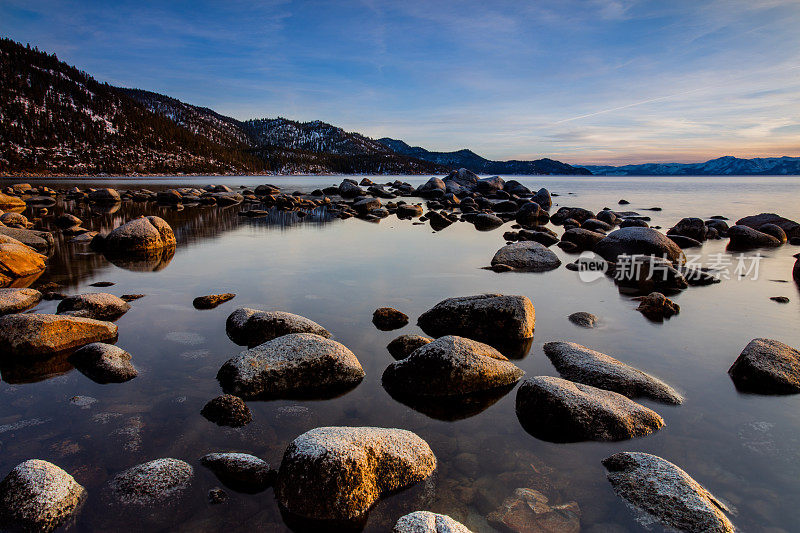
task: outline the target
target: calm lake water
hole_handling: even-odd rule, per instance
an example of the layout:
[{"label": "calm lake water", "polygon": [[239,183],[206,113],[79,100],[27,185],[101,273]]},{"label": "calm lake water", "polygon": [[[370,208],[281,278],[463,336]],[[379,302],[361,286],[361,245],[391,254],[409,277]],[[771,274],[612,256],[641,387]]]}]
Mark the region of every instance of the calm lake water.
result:
[{"label": "calm lake water", "polygon": [[[800,395],[761,396],[738,393],[725,372],[751,338],[767,336],[800,348],[800,295],[791,275],[797,246],[763,250],[757,279],[729,280],[707,287],[693,287],[673,297],[682,313],[663,323],[648,322],[608,278],[585,284],[563,267],[547,273],[495,273],[485,269],[510,226],[478,233],[470,223],[456,223],[440,232],[391,217],[375,224],[354,219],[326,221],[321,213],[301,220],[289,212],[256,220],[237,216],[241,208],[191,207],[179,211],[150,204],[124,203],[116,213],[91,213],[87,204],[59,203],[50,213],[74,212],[92,230],[108,230],[140,214],[158,214],[172,225],[179,243],[174,258],[158,265],[113,264],[84,245],[65,244],[62,238],[35,286],[54,280],[67,292],[145,293],[119,321],[119,345],[131,353],[140,376],[125,384],[97,385],[63,361],[50,361],[23,374],[4,368],[0,388],[0,477],[26,458],[42,458],[63,467],[88,489],[89,498],[75,525],[78,531],[287,531],[271,489],[255,495],[229,491],[228,503],[210,506],[205,494],[220,483],[197,459],[213,450],[250,452],[277,466],[288,443],[305,430],[324,425],[399,427],[412,430],[429,442],[440,463],[432,481],[384,499],[372,509],[365,530],[388,531],[400,515],[421,509],[449,514],[477,532],[493,530],[484,518],[519,486],[541,490],[553,504],[578,502],[583,532],[621,532],[642,530],[629,509],[614,495],[600,460],[618,451],[646,451],[674,462],[736,510],[732,522],[745,531],[797,531],[800,515]],[[683,392],[687,400],[680,407],[641,401],[664,416],[667,427],[645,438],[613,443],[551,444],[525,433],[514,415],[514,390],[480,413],[457,421],[439,421],[393,400],[381,386],[381,373],[393,360],[384,347],[400,333],[421,333],[415,318],[444,298],[487,292],[526,295],[536,307],[536,335],[528,355],[516,362],[529,376],[558,375],[541,350],[546,341],[573,341],[608,354],[659,377]],[[218,427],[198,414],[206,402],[222,392],[214,376],[222,363],[242,350],[226,337],[225,318],[241,306],[298,313],[320,323],[357,355],[367,374],[362,384],[334,400],[249,402],[254,422],[240,429]],[[737,218],[766,211],[800,220],[800,178],[794,177],[623,177],[517,177],[530,188],[548,187],[557,205],[616,209],[619,198],[666,230],[684,216]],[[123,469],[159,457],[180,458],[195,466],[195,481],[183,507],[127,516],[109,513],[101,494],[108,480]],[[291,193],[340,183],[341,177],[274,177],[103,179],[101,187],[158,189],[220,182],[232,186],[272,183]],[[381,306],[393,306],[411,316],[411,324],[400,330],[382,333],[371,324],[372,311]],[[198,295],[234,292],[237,298],[213,310],[194,310],[191,300]],[[575,311],[588,311],[600,316],[600,327],[583,330],[566,320]],[[98,180],[24,180],[56,188],[97,186]],[[707,260],[725,251],[726,241],[708,241],[700,251]],[[55,312],[57,302],[42,302],[34,312]],[[116,283],[102,290],[89,286],[98,280]],[[566,265],[576,258],[552,247]],[[788,305],[770,301],[771,296],[788,296]],[[426,178],[398,177],[417,185]],[[393,181],[395,177],[380,176],[375,182]],[[79,395],[96,401],[70,401]],[[661,212],[643,211],[657,205]]]}]

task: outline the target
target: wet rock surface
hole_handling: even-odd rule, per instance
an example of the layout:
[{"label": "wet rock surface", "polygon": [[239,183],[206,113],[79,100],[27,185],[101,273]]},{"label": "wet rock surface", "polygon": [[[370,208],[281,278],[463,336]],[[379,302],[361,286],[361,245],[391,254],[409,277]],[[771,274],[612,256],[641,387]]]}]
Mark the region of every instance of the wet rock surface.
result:
[{"label": "wet rock surface", "polygon": [[473,533],[467,527],[448,516],[427,511],[416,511],[401,517],[392,529],[392,533]]},{"label": "wet rock surface", "polygon": [[666,259],[672,262],[682,262],[685,257],[679,246],[665,235],[654,229],[642,227],[626,227],[614,231],[596,244],[594,248],[595,252],[607,261],[616,262],[621,255],[633,256],[639,254],[647,256],[653,256]]},{"label": "wet rock surface", "polygon": [[571,322],[581,327],[588,328],[594,328],[598,321],[598,317],[591,313],[585,312],[577,312],[569,315],[568,318]]},{"label": "wet rock surface", "polygon": [[109,483],[107,489],[112,502],[125,506],[144,507],[151,507],[172,504],[181,497],[191,484],[194,477],[194,472],[192,466],[181,460],[170,458],[163,458],[154,460],[135,466],[116,475]]},{"label": "wet rock surface", "polygon": [[278,473],[276,495],[281,505],[291,513],[309,519],[335,521],[359,520],[381,496],[410,486],[429,477],[436,467],[436,458],[428,444],[416,434],[407,430],[366,427],[320,427],[307,432],[296,438],[285,451]]},{"label": "wet rock surface", "polygon": [[42,300],[42,295],[38,290],[23,288],[2,288],[0,291],[0,315],[19,313],[37,305]]},{"label": "wet rock surface", "polygon": [[116,346],[99,342],[95,342],[84,346],[75,351],[69,358],[70,363],[74,365],[79,371],[94,381],[101,384],[126,382],[136,377],[138,373],[131,362],[131,355],[126,351]]},{"label": "wet rock surface", "polygon": [[209,453],[200,458],[200,463],[214,473],[223,484],[238,492],[253,493],[261,492],[270,486],[274,481],[276,473],[267,462],[250,454],[230,452]]},{"label": "wet rock surface", "polygon": [[449,335],[457,335],[492,344],[513,340],[527,339],[533,336],[535,320],[535,311],[532,303],[526,296],[512,295],[487,294],[483,295],[450,298],[442,301],[419,317],[418,324],[425,332],[434,337]]},{"label": "wet rock surface", "polygon": [[524,428],[535,437],[552,442],[572,442],[588,440],[616,441],[649,435],[664,426],[664,421],[658,414],[618,393],[558,378],[546,376],[538,376],[524,380],[517,392],[516,407],[517,415]]},{"label": "wet rock surface", "polygon": [[364,377],[364,372],[356,356],[341,343],[310,333],[295,333],[282,336],[245,351],[225,363],[218,372],[217,378],[225,391],[245,398],[276,397],[319,393],[325,395],[330,391],[352,387],[358,384]]},{"label": "wet rock surface", "polygon": [[400,391],[405,395],[438,396],[453,396],[469,394],[495,388],[513,385],[522,377],[523,372],[498,351],[490,346],[476,341],[456,336],[444,336],[417,349],[407,357],[390,365],[385,371],[382,378],[384,386],[395,391]]},{"label": "wet rock surface", "polygon": [[666,318],[672,317],[680,312],[680,306],[668,298],[663,294],[659,292],[653,292],[648,295],[634,298],[634,300],[640,302],[636,310],[642,313],[644,316],[653,321],[662,321]]},{"label": "wet rock surface", "polygon": [[389,307],[383,307],[375,310],[372,319],[373,324],[379,329],[384,331],[388,331],[401,328],[408,324],[409,318],[407,315],[396,309]]},{"label": "wet rock surface", "polygon": [[684,471],[675,465],[657,456],[639,452],[623,452],[611,456],[603,460],[603,465],[609,470],[607,476],[613,487],[616,494],[640,512],[639,521],[646,527],[656,520],[669,528],[681,531],[727,533],[734,531],[734,526],[726,516],[730,510]]},{"label": "wet rock surface", "polygon": [[0,317],[0,350],[6,355],[14,357],[29,357],[49,355],[79,347],[94,342],[103,342],[117,339],[117,327],[113,323],[91,319],[47,314],[16,314]]},{"label": "wet rock surface", "polygon": [[0,483],[0,524],[3,529],[23,531],[37,531],[48,532],[68,523],[79,510],[86,498],[86,490],[71,475],[52,463],[36,459],[31,459],[16,466]]},{"label": "wet rock surface", "polygon": [[200,412],[204,417],[220,426],[241,427],[249,424],[252,420],[252,415],[250,410],[242,399],[236,396],[228,394],[225,394],[214,398],[207,403]]},{"label": "wet rock surface", "polygon": [[116,320],[126,313],[131,308],[130,304],[118,297],[108,293],[87,293],[68,297],[60,301],[56,314],[110,321]]},{"label": "wet rock surface", "polygon": [[669,404],[680,404],[683,400],[682,396],[665,382],[605,354],[590,349],[576,343],[568,342],[551,342],[544,345],[544,352],[559,372],[565,379],[620,393],[630,398],[642,397]]},{"label": "wet rock surface", "polygon": [[236,296],[232,293],[223,293],[221,294],[216,294],[197,297],[193,301],[193,307],[204,310],[215,308],[224,303],[231,300]]},{"label": "wet rock surface", "polygon": [[747,392],[766,394],[789,394],[800,393],[800,351],[776,340],[763,338],[758,338],[752,340],[743,350],[728,372],[738,389]]},{"label": "wet rock surface", "polygon": [[497,251],[491,261],[492,266],[500,264],[509,266],[516,270],[535,272],[542,272],[552,270],[560,266],[561,262],[555,253],[549,249],[544,245],[534,241],[526,241],[509,244]]},{"label": "wet rock surface", "polygon": [[327,330],[312,320],[295,314],[279,311],[264,311],[247,308],[238,308],[226,320],[226,333],[233,342],[239,345],[253,347],[281,336],[293,333],[310,333],[327,338],[331,336]]}]

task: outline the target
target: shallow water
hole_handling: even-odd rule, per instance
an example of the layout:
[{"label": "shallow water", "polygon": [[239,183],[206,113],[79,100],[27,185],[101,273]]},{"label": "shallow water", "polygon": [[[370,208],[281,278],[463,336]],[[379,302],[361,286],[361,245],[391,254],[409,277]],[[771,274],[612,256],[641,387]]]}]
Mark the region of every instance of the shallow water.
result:
[{"label": "shallow water", "polygon": [[[112,264],[83,245],[58,244],[45,272],[32,286],[55,280],[67,292],[145,293],[119,321],[119,345],[130,352],[140,375],[125,384],[97,385],[61,360],[26,370],[3,368],[0,386],[0,476],[27,458],[48,459],[74,475],[90,494],[76,524],[77,530],[286,531],[271,488],[254,496],[227,490],[231,500],[221,506],[206,504],[206,492],[221,483],[197,461],[205,452],[234,450],[251,453],[277,465],[287,444],[303,431],[322,425],[370,425],[411,429],[429,442],[440,463],[433,480],[387,498],[371,509],[365,531],[387,531],[401,515],[420,508],[449,514],[476,531],[493,531],[484,518],[518,487],[539,489],[554,503],[578,502],[583,531],[637,531],[643,527],[613,493],[600,460],[618,451],[649,451],[675,463],[735,509],[734,524],[746,531],[796,531],[800,513],[800,396],[740,395],[725,372],[751,338],[767,337],[800,347],[800,293],[790,277],[796,246],[762,251],[758,279],[729,280],[707,287],[693,287],[673,297],[682,313],[663,323],[648,322],[608,278],[585,284],[563,267],[547,273],[495,273],[485,269],[510,225],[480,233],[467,223],[456,223],[440,232],[391,217],[376,224],[357,220],[327,220],[323,212],[301,220],[289,212],[255,220],[236,216],[241,207],[192,207],[179,211],[148,204],[123,203],[119,211],[89,216],[87,204],[60,203],[50,213],[74,212],[92,229],[109,229],[141,213],[162,215],[174,228],[179,244],[173,258],[160,264]],[[546,342],[560,340],[582,343],[656,375],[685,393],[686,403],[676,407],[641,401],[664,416],[667,427],[648,437],[624,442],[557,444],[541,441],[523,431],[514,412],[514,390],[475,416],[450,422],[435,419],[393,400],[381,386],[380,375],[393,360],[384,346],[400,333],[420,333],[415,318],[443,298],[488,292],[526,295],[533,301],[537,315],[535,339],[527,356],[515,362],[529,375],[558,375],[540,348]],[[219,428],[198,414],[204,403],[221,392],[214,376],[222,363],[242,350],[225,337],[225,319],[237,306],[294,312],[320,323],[358,356],[367,374],[362,384],[333,400],[249,402],[254,422],[241,429]],[[668,228],[684,216],[737,218],[766,211],[799,220],[799,177],[694,178],[522,177],[523,184],[557,193],[554,203],[598,210],[625,197],[631,205],[621,207],[652,217],[652,224]],[[182,507],[129,516],[110,513],[101,495],[108,480],[123,469],[159,457],[183,458],[195,467],[196,479]],[[152,189],[220,182],[232,186],[273,183],[288,192],[338,184],[339,177],[270,177],[103,180],[104,187]],[[384,333],[370,323],[374,308],[394,306],[412,317],[410,326]],[[233,291],[237,297],[214,310],[194,310],[191,300],[198,295]],[[580,329],[566,319],[574,311],[589,311],[601,317],[597,329]],[[54,188],[96,185],[97,180],[38,180]],[[709,241],[701,250],[706,259],[724,251],[725,241]],[[56,302],[42,302],[35,312],[55,312]],[[553,248],[565,264],[577,257]],[[99,290],[89,284],[107,280],[116,284]],[[774,303],[770,296],[789,296],[789,304]],[[97,400],[71,401],[77,395]],[[394,181],[384,175],[373,181]]]}]

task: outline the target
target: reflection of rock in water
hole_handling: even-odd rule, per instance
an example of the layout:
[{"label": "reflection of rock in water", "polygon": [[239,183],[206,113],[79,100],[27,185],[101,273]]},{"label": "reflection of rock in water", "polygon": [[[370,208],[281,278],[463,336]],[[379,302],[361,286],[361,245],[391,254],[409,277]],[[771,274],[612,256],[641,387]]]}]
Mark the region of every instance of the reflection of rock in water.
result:
[{"label": "reflection of rock in water", "polygon": [[288,210],[283,210],[276,207],[272,207],[264,210],[267,214],[256,217],[243,217],[250,225],[260,225],[286,227],[303,224],[323,225],[339,219],[333,217],[325,206],[320,206],[310,211]]},{"label": "reflection of rock in water", "polygon": [[68,373],[74,368],[67,360],[71,352],[67,351],[46,359],[29,359],[16,364],[7,358],[0,358],[0,375],[5,382],[11,384],[33,383],[42,381]]},{"label": "reflection of rock in water", "polygon": [[509,359],[518,360],[524,359],[527,355],[532,347],[533,337],[519,340],[509,340],[502,342],[495,342],[492,346],[494,347]]},{"label": "reflection of rock in water", "polygon": [[484,411],[503,397],[515,387],[516,383],[506,386],[470,394],[454,396],[415,396],[407,394],[383,383],[385,389],[393,399],[417,411],[437,420],[452,421],[460,420],[472,417]]},{"label": "reflection of rock in water", "polygon": [[119,211],[122,205],[119,201],[118,203],[104,204],[90,203],[90,212],[95,215],[108,215],[113,214]]},{"label": "reflection of rock in water", "polygon": [[168,266],[175,254],[175,247],[153,250],[147,253],[125,254],[107,252],[104,254],[107,260],[118,267],[127,270],[141,272],[155,272],[163,270]]}]

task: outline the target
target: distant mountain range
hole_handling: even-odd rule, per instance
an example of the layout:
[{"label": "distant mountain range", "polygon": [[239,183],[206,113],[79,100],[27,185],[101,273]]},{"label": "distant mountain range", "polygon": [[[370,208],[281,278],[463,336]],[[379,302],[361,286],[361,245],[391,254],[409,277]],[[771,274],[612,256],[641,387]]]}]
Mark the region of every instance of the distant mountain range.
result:
[{"label": "distant mountain range", "polygon": [[200,174],[334,174],[444,174],[461,167],[479,174],[541,175],[545,174],[578,175],[598,174],[615,175],[800,174],[800,158],[742,159],[726,157],[695,165],[663,164],[576,167],[547,158],[530,161],[490,161],[467,149],[451,152],[433,152],[389,137],[377,140],[319,121],[303,123],[282,118],[239,121],[203,107],[193,106],[168,96],[137,89],[118,88],[94,80],[89,74],[59,61],[57,57],[8,39],[0,39],[0,175]]},{"label": "distant mountain range", "polygon": [[530,161],[511,160],[507,161],[496,161],[488,160],[467,149],[450,152],[432,152],[420,147],[412,147],[403,141],[389,138],[382,138],[377,141],[382,143],[395,152],[438,164],[455,168],[464,168],[479,174],[541,175],[546,174],[575,175],[588,175],[592,173],[585,168],[572,166],[558,161],[546,158]]},{"label": "distant mountain range", "polygon": [[677,163],[654,163],[618,166],[604,166],[584,165],[584,167],[596,175],[617,176],[639,176],[662,175],[687,176],[714,175],[796,175],[800,174],[800,157],[759,158],[745,159],[730,156],[726,156],[700,163],[681,164]]}]

